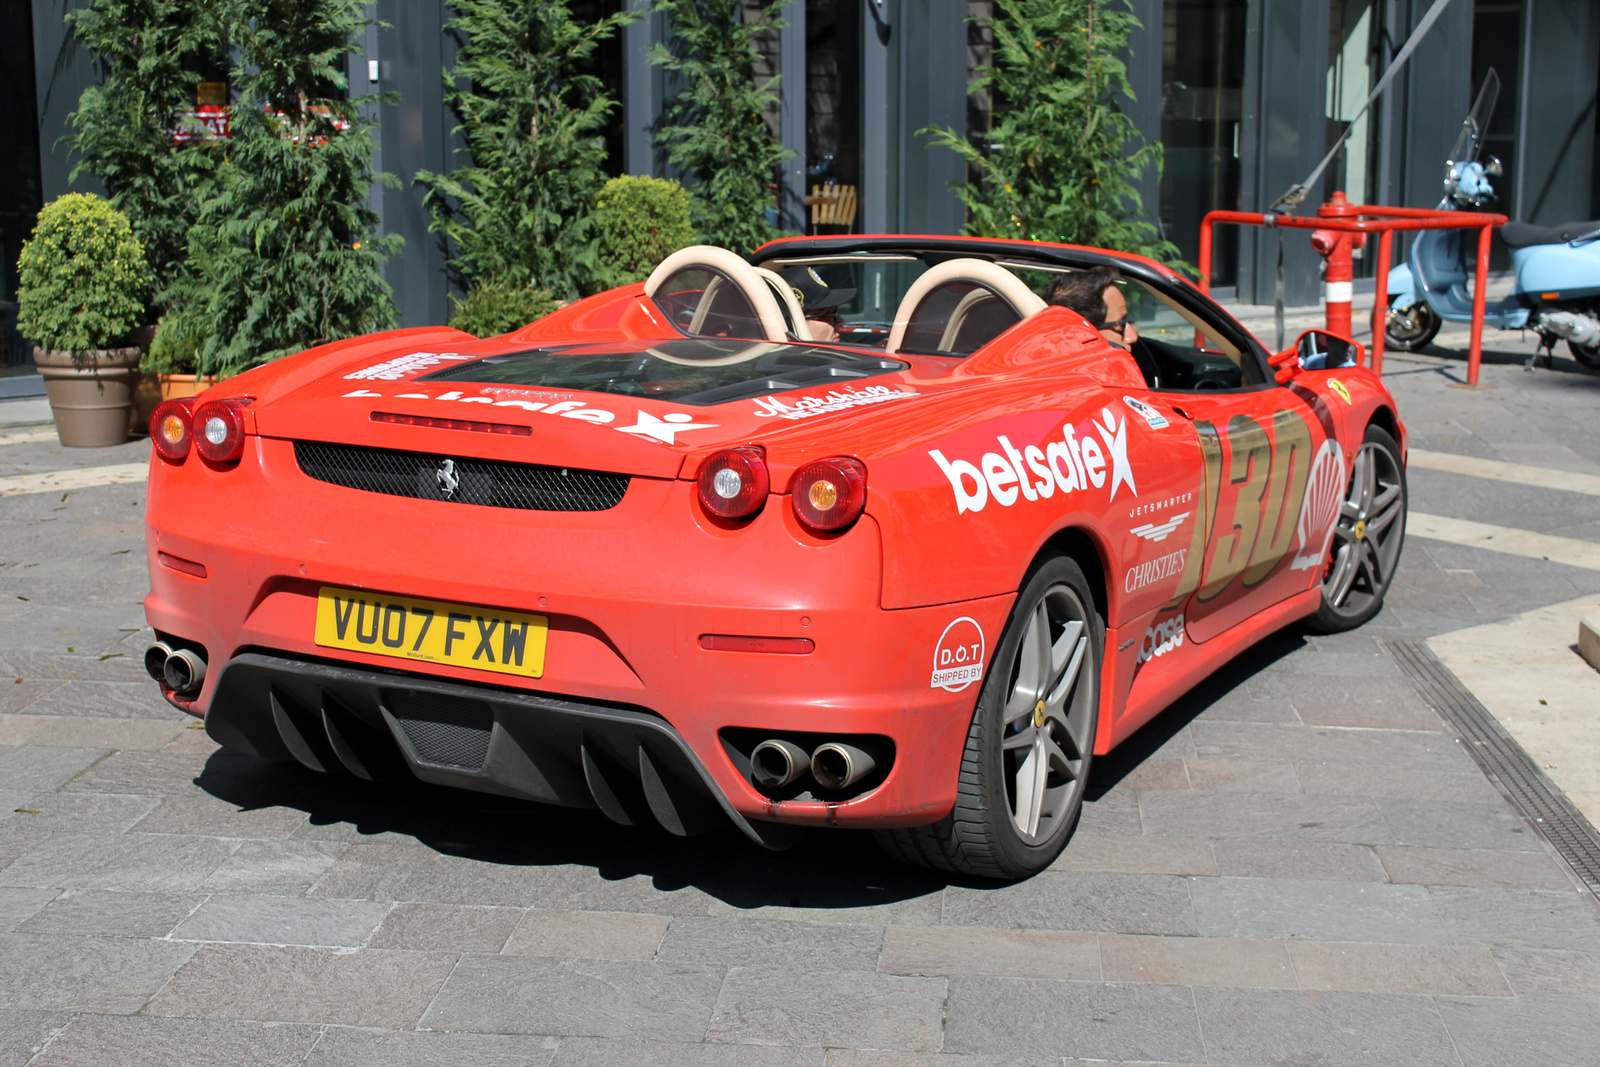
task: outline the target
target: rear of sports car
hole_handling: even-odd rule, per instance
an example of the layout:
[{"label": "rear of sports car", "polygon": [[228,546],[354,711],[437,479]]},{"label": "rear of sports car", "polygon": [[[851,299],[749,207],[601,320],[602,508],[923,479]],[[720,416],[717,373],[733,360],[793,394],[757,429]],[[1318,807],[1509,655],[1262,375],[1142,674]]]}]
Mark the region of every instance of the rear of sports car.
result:
[{"label": "rear of sports car", "polygon": [[[224,383],[199,402],[158,411],[149,487],[147,615],[159,638],[146,663],[170,701],[204,718],[209,735],[233,750],[369,779],[418,779],[566,806],[596,807],[620,823],[657,822],[678,834],[734,823],[759,842],[781,843],[785,824],[888,827],[929,823],[949,811],[983,657],[982,632],[996,632],[1009,600],[886,611],[881,605],[882,541],[870,491],[871,457],[805,440],[761,442],[785,402],[752,404],[750,397],[787,395],[826,362],[829,379],[888,375],[892,366],[856,368],[795,352],[753,392],[745,375],[707,374],[684,356],[651,357],[670,369],[637,388],[598,351],[562,365],[606,378],[601,390],[529,378],[534,356],[455,335],[372,339],[339,355],[313,354]],[[979,634],[965,676],[932,662],[960,616]]]}]

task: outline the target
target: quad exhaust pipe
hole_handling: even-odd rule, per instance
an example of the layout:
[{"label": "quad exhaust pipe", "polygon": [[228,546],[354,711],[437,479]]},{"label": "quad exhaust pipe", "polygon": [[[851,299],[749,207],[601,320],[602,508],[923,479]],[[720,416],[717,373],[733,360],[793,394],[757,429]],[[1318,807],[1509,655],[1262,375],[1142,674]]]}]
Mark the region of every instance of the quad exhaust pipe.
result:
[{"label": "quad exhaust pipe", "polygon": [[759,743],[751,753],[752,775],[757,785],[768,790],[780,789],[792,784],[804,774],[811,764],[811,756],[800,746],[784,739],[770,739]]},{"label": "quad exhaust pipe", "polygon": [[810,767],[813,777],[821,788],[832,790],[848,788],[872,772],[877,762],[871,754],[858,747],[840,742],[830,742],[818,747],[812,755]]},{"label": "quad exhaust pipe", "polygon": [[147,673],[158,682],[162,682],[179,695],[189,695],[196,692],[201,688],[206,674],[207,664],[204,656],[190,649],[174,649],[168,642],[158,641],[145,652],[144,663]]}]

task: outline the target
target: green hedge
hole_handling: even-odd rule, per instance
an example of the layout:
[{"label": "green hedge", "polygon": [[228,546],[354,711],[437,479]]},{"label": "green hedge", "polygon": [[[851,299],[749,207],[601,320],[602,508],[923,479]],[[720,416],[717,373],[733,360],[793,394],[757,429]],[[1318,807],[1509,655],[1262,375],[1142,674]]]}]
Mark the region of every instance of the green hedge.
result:
[{"label": "green hedge", "polygon": [[134,237],[128,218],[100,197],[89,194],[66,194],[42,208],[33,236],[23,245],[19,261],[20,276],[18,325],[21,332],[43,348],[80,354],[108,348],[144,322],[152,275],[140,242]]}]

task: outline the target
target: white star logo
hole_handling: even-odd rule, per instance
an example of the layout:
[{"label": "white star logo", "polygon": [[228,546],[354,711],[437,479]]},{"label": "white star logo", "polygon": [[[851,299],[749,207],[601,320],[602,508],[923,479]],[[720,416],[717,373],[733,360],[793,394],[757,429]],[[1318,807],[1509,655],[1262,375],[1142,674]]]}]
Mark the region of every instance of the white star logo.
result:
[{"label": "white star logo", "polygon": [[1122,484],[1126,484],[1131,493],[1137,498],[1137,490],[1127,456],[1126,430],[1127,426],[1126,417],[1119,423],[1113,410],[1108,407],[1101,411],[1106,423],[1092,420],[1094,426],[1103,440],[1112,463],[1112,479],[1108,501],[1114,501],[1118,487]]},{"label": "white star logo", "polygon": [[1190,512],[1183,512],[1162,523],[1154,524],[1145,524],[1131,528],[1130,532],[1142,538],[1155,542],[1164,541],[1188,516]]},{"label": "white star logo", "polygon": [[641,437],[647,437],[668,444],[675,444],[675,434],[692,430],[706,428],[714,428],[719,424],[703,424],[692,422],[693,416],[688,414],[674,413],[659,418],[640,410],[637,414],[638,421],[633,426],[615,427],[619,431]]}]

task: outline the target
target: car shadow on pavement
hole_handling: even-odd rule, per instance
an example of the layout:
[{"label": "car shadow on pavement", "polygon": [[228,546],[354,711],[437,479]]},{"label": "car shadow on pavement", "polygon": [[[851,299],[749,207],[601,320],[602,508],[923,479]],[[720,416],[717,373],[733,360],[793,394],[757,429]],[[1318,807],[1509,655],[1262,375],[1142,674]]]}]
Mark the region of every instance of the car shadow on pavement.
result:
[{"label": "car shadow on pavement", "polygon": [[[766,851],[731,826],[691,838],[678,838],[657,827],[624,827],[591,810],[559,807],[436,786],[414,780],[378,783],[314,772],[292,762],[266,761],[220,749],[210,757],[195,784],[211,795],[246,810],[280,807],[307,812],[312,835],[344,840],[399,834],[443,855],[514,867],[586,866],[608,882],[644,876],[661,892],[693,887],[733,907],[745,909],[769,906],[838,909],[891,904],[935,893],[949,885],[996,888],[1003,884],[908,867],[884,857],[868,833],[811,831],[786,851]],[[1255,674],[1306,644],[1296,631],[1274,635],[1233,660],[1096,763],[1085,799],[1091,804],[1101,798],[1200,714]]]},{"label": "car shadow on pavement", "polygon": [[1251,678],[1307,645],[1306,637],[1296,626],[1274,634],[1253,645],[1217,670],[1159,714],[1111,752],[1096,759],[1085,796],[1088,803],[1099,800],[1170,742],[1200,714],[1226,698]]},{"label": "car shadow on pavement", "polygon": [[247,810],[278,806],[307,812],[312,835],[347,840],[398,834],[444,855],[515,867],[587,866],[608,882],[646,875],[660,892],[693,887],[739,909],[773,906],[830,909],[886,905],[936,892],[953,882],[948,876],[898,865],[880,853],[869,833],[810,832],[786,851],[770,851],[753,843],[732,826],[689,838],[679,838],[656,826],[625,828],[593,810],[558,807],[410,781],[377,783],[316,773],[294,763],[262,760],[221,750],[211,756],[194,783],[210,795]]}]

